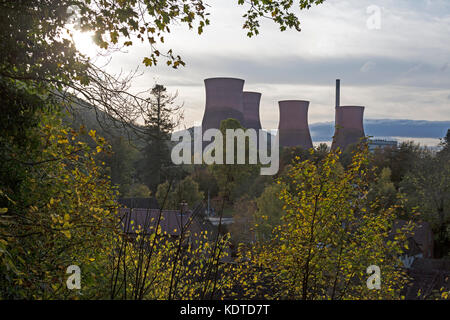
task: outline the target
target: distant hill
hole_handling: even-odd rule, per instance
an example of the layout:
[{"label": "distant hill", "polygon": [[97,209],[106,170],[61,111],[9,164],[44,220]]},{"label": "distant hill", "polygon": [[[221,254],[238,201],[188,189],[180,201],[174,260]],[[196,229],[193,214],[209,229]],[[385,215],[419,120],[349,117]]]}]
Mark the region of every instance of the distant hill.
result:
[{"label": "distant hill", "polygon": [[[437,140],[443,138],[450,128],[450,121],[435,121],[396,119],[366,119],[364,125],[366,134],[375,138],[398,138],[423,139]],[[120,136],[129,138],[134,141],[138,140],[132,130],[126,130],[119,122],[115,123],[102,112],[89,105],[85,104],[83,107],[75,105],[71,113],[76,117],[67,120],[77,127],[82,124],[91,129],[95,129],[107,138],[114,136]],[[331,141],[334,131],[334,122],[324,122],[320,123],[314,123],[309,125],[313,142],[320,142]],[[105,125],[99,126],[99,121]],[[189,128],[192,134],[193,128]]]},{"label": "distant hill", "polygon": [[[420,138],[439,139],[444,137],[450,127],[450,121],[435,121],[413,120],[372,119],[367,119],[364,123],[365,131],[368,136],[379,137],[393,137],[416,138]],[[310,124],[310,129],[313,141],[330,141],[334,133],[334,122],[325,122],[323,123],[316,123]]]},{"label": "distant hill", "polygon": [[67,113],[64,113],[63,121],[68,125],[78,129],[82,124],[88,131],[92,129],[96,130],[99,135],[107,139],[111,143],[113,139],[121,137],[131,142],[135,145],[142,147],[142,143],[136,133],[140,128],[142,131],[142,127],[135,125],[126,124],[109,116],[103,111],[93,106],[81,99],[77,99],[77,103],[73,103],[70,107],[66,108]]}]

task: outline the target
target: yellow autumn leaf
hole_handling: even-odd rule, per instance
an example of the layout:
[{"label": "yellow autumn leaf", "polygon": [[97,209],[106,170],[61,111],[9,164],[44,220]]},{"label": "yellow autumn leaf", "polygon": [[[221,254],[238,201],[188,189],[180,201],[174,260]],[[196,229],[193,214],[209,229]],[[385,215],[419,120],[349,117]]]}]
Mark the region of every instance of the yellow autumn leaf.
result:
[{"label": "yellow autumn leaf", "polygon": [[71,234],[69,230],[63,230],[61,231],[69,240],[71,238]]},{"label": "yellow autumn leaf", "polygon": [[95,130],[90,130],[88,134],[90,135],[88,136],[92,136],[90,137],[95,138],[96,132]]}]

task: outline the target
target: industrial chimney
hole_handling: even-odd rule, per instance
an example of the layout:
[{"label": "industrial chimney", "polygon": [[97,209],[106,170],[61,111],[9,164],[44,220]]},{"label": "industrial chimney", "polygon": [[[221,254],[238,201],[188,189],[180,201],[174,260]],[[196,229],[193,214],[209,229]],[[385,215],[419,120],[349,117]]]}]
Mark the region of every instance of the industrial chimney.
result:
[{"label": "industrial chimney", "polygon": [[340,107],[340,79],[337,79],[336,82],[336,108]]},{"label": "industrial chimney", "polygon": [[305,149],[313,148],[313,146],[308,124],[308,115],[309,101],[293,100],[287,101],[279,101],[280,117],[278,132],[279,138],[279,143],[281,147],[288,147],[299,146]]},{"label": "industrial chimney", "polygon": [[343,152],[349,144],[354,144],[359,142],[361,138],[365,137],[364,127],[363,124],[364,110],[365,108],[361,106],[341,106],[336,108],[335,121],[335,134],[333,140],[332,147],[332,151],[339,147]]},{"label": "industrial chimney", "polygon": [[228,118],[233,118],[239,121],[243,127],[245,126],[243,100],[243,92],[244,80],[233,78],[211,78],[209,79],[205,79],[206,101],[205,111],[202,123],[202,128],[203,132],[209,129],[213,128],[220,129],[220,122]]},{"label": "industrial chimney", "polygon": [[261,93],[255,92],[243,92],[243,98],[244,116],[244,120],[247,128],[258,130],[262,129],[260,121],[260,115],[259,111],[260,105]]}]

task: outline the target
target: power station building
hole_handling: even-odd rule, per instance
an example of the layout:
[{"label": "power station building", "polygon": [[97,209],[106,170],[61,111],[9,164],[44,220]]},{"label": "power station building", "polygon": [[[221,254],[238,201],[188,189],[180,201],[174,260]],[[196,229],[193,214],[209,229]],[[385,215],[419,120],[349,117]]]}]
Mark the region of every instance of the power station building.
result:
[{"label": "power station building", "polygon": [[338,147],[342,152],[350,145],[359,143],[365,136],[363,120],[365,107],[361,106],[340,106],[340,80],[336,79],[336,95],[335,118],[335,131],[331,149],[335,151]]},{"label": "power station building", "polygon": [[312,141],[308,124],[308,115],[309,101],[297,100],[289,100],[285,101],[280,101],[279,104],[280,117],[278,131],[280,147],[294,147],[298,146],[303,148],[308,149],[313,147]]},{"label": "power station building", "polygon": [[374,151],[377,149],[394,148],[394,149],[398,147],[398,141],[381,139],[369,139],[368,143],[369,151]]},{"label": "power station building", "polygon": [[203,132],[209,129],[214,128],[220,129],[220,121],[231,118],[238,120],[245,128],[244,111],[244,98],[243,89],[245,80],[233,78],[211,78],[203,80],[205,84],[206,98],[205,111],[202,123],[202,128]]},{"label": "power station building", "polygon": [[260,118],[260,107],[261,93],[255,92],[243,92],[243,99],[244,115],[245,127],[253,129],[258,130],[262,129]]},{"label": "power station building", "polygon": [[[258,130],[262,129],[260,118],[260,109],[261,93],[243,91],[245,82],[243,79],[220,77],[204,79],[206,96],[205,110],[202,123],[202,132],[215,127],[219,130],[221,121],[230,118],[238,120],[243,127]],[[308,121],[309,101],[298,100],[279,101],[279,111],[280,115],[278,129],[279,142],[281,147],[300,147],[308,149],[313,147]],[[332,150],[339,148],[343,152],[349,145],[358,143],[365,135],[363,122],[365,106],[340,106],[340,80],[336,80],[335,131],[332,144]]]},{"label": "power station building", "polygon": [[350,144],[356,144],[362,140],[365,136],[363,121],[364,112],[365,108],[361,106],[341,106],[336,108],[335,121],[335,132],[332,145],[332,150],[339,148],[343,152]]}]

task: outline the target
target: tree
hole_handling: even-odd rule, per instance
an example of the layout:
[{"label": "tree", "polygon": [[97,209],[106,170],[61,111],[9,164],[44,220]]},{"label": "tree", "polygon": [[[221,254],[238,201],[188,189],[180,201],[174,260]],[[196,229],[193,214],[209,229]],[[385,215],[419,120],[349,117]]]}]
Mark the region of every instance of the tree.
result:
[{"label": "tree", "polygon": [[248,198],[248,196],[244,196],[236,202],[233,207],[233,223],[230,227],[231,240],[237,245],[241,243],[250,243],[255,241],[255,217],[256,205],[255,201]]},{"label": "tree", "polygon": [[219,194],[225,203],[231,203],[240,197],[240,194],[236,192],[240,185],[252,180],[256,177],[258,169],[257,165],[248,164],[248,152],[249,148],[248,139],[246,139],[245,154],[245,164],[237,164],[237,138],[234,139],[234,164],[226,164],[226,158],[227,150],[226,145],[227,129],[240,130],[245,130],[239,122],[239,121],[229,118],[221,121],[220,130],[223,137],[223,164],[214,164],[209,167],[218,184],[219,190]]},{"label": "tree", "polygon": [[400,185],[400,190],[404,195],[406,199],[406,209],[410,219],[423,219],[431,224],[436,237],[435,253],[438,258],[449,254],[450,250],[450,185],[450,157],[448,153],[444,152],[434,155],[428,152],[419,160],[415,162],[414,169],[405,176]]},{"label": "tree", "polygon": [[[188,176],[176,185],[172,187],[168,181],[167,181],[159,185],[156,194],[156,198],[161,207],[165,202],[164,208],[162,209],[180,210],[182,203],[186,203],[190,208],[192,208],[205,198],[203,192],[199,191],[199,185],[191,178],[193,177]],[[168,193],[166,201],[164,201],[167,191]]]},{"label": "tree", "polygon": [[[196,232],[188,228],[180,228],[178,236],[172,236],[163,231],[160,224],[156,221],[150,229],[145,230],[138,228],[131,238],[124,237],[116,238],[115,248],[109,256],[112,268],[109,276],[111,280],[111,290],[109,298],[114,299],[131,299],[140,300],[144,299],[155,300],[193,299],[217,298],[217,292],[221,292],[229,277],[226,264],[219,262],[227,256],[226,248],[227,240],[221,240],[213,246],[206,231]],[[195,215],[199,213],[195,210],[192,215],[186,222],[185,227],[194,223]],[[214,273],[220,273],[222,278],[213,280]],[[150,236],[145,236],[143,231],[150,232]]]},{"label": "tree", "polygon": [[282,173],[285,167],[289,167],[289,166],[297,157],[303,160],[311,159],[316,163],[325,158],[329,152],[329,148],[326,143],[322,143],[313,149],[316,151],[312,153],[306,150],[301,147],[286,147],[282,148],[280,160],[280,168],[279,172]]},{"label": "tree", "polygon": [[[375,202],[368,201],[368,173],[367,168],[368,152],[366,148],[355,153],[351,165],[344,171],[340,165],[337,153],[330,153],[318,165],[308,160],[295,163],[285,176],[279,180],[284,211],[281,225],[274,229],[274,239],[270,243],[260,244],[243,253],[240,265],[236,267],[237,278],[248,298],[262,297],[274,299],[368,299],[372,298],[394,299],[401,298],[401,291],[407,282],[406,273],[400,267],[399,256],[403,250],[409,229],[398,230],[393,240],[387,240],[395,218],[394,210],[390,208],[381,212],[373,209]],[[381,290],[369,290],[367,284],[368,277],[367,268],[374,265],[381,269]]]},{"label": "tree", "polygon": [[442,151],[441,149],[440,153],[449,153],[450,151],[450,130],[449,128],[445,137],[441,139],[440,146],[442,147]]},{"label": "tree", "polygon": [[305,160],[309,158],[310,154],[309,151],[301,147],[285,147],[281,149],[280,160],[280,168],[279,172],[282,173],[285,169],[287,167],[291,164],[293,160],[297,158],[297,157]]},{"label": "tree", "polygon": [[378,202],[383,209],[384,210],[394,206],[396,202],[397,198],[397,191],[394,184],[391,180],[391,170],[388,168],[383,168],[380,174],[377,178],[376,182],[371,184],[371,189],[368,195],[369,199],[373,201],[378,200]]},{"label": "tree", "polygon": [[125,197],[134,198],[148,198],[151,196],[151,192],[149,188],[146,185],[140,184],[137,183],[130,186],[128,193],[125,194]]},{"label": "tree", "polygon": [[392,148],[376,149],[371,156],[371,164],[377,168],[378,175],[383,168],[389,168],[391,171],[391,179],[397,189],[398,188],[403,178],[406,174],[414,169],[414,164],[421,156],[423,152],[418,144],[411,142],[402,142],[398,148]]},{"label": "tree", "polygon": [[209,192],[210,199],[218,195],[218,186],[216,181],[214,177],[210,171],[207,166],[203,165],[202,166],[196,165],[193,168],[193,172],[191,176],[195,182],[197,182],[199,186],[199,190],[207,196]]},{"label": "tree", "polygon": [[169,149],[170,135],[179,124],[182,118],[181,106],[175,106],[175,100],[178,95],[168,95],[164,86],[157,84],[151,89],[151,95],[144,104],[140,106],[145,125],[145,129],[143,138],[145,142],[145,146],[143,152],[144,156],[140,164],[140,172],[144,182],[149,186],[151,190],[156,190],[162,179],[168,179],[163,174],[163,167],[170,165],[170,153]]},{"label": "tree", "polygon": [[111,180],[112,184],[117,185],[121,196],[127,195],[129,193],[136,193],[136,190],[132,190],[135,186],[136,174],[135,163],[138,159],[139,153],[137,149],[129,144],[129,142],[123,137],[119,137],[111,139],[112,154],[104,160],[106,164],[110,169],[111,173]]},{"label": "tree", "polygon": [[257,208],[256,215],[256,220],[257,224],[256,229],[256,233],[258,241],[266,241],[272,239],[272,230],[277,226],[281,224],[281,219],[283,211],[283,203],[280,198],[281,186],[277,184],[269,184],[264,190],[264,191],[260,197],[256,199]]},{"label": "tree", "polygon": [[10,152],[9,165],[27,168],[20,173],[22,179],[14,190],[3,183],[0,194],[1,207],[7,207],[6,213],[0,216],[0,242],[4,248],[6,257],[11,257],[12,265],[5,259],[0,266],[0,298],[5,299],[32,299],[77,298],[77,292],[66,289],[66,268],[73,264],[79,266],[83,273],[83,284],[80,292],[86,298],[103,297],[107,291],[107,281],[103,282],[107,270],[110,241],[117,233],[115,226],[115,191],[111,188],[110,179],[105,174],[96,159],[98,154],[109,151],[109,147],[103,138],[97,136],[94,130],[89,133],[96,146],[92,149],[78,139],[79,132],[62,126],[59,119],[53,116],[43,116],[43,123],[33,129],[38,144],[35,153],[31,154]]}]

